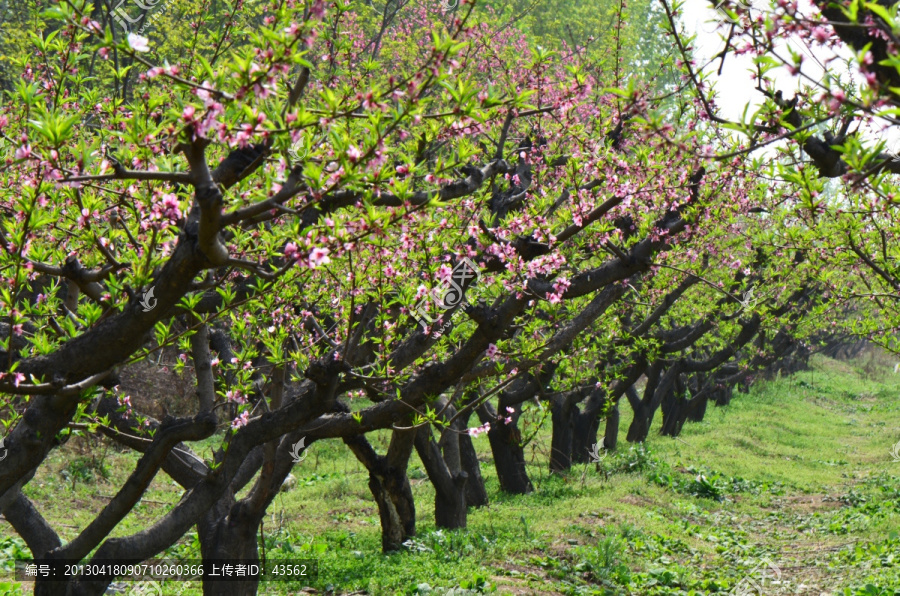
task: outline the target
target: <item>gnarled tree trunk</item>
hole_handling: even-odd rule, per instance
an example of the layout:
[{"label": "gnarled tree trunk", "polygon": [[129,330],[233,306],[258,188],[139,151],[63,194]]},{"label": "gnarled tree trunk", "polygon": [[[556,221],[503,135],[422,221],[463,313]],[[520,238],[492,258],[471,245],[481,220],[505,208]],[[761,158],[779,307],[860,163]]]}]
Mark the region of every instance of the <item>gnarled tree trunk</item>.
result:
[{"label": "gnarled tree trunk", "polygon": [[[449,441],[458,441],[456,432],[452,429],[444,430],[445,452],[442,456],[440,447],[434,440],[430,427],[426,426],[418,430],[415,439],[415,446],[418,454],[435,489],[435,522],[437,527],[450,529],[465,528],[467,520],[466,486],[467,476],[459,464],[458,446],[455,455]],[[446,438],[449,433],[452,437]]]},{"label": "gnarled tree trunk", "polygon": [[374,497],[379,511],[382,533],[382,549],[385,553],[401,549],[404,542],[415,534],[415,506],[406,470],[412,449],[415,431],[402,431],[394,430],[386,457],[378,455],[363,435],[359,435],[343,440],[369,472],[368,486]]},{"label": "gnarled tree trunk", "polygon": [[651,408],[656,391],[659,384],[663,363],[658,360],[652,364],[647,372],[647,384],[644,391],[643,399],[637,399],[636,394],[627,394],[629,401],[634,413],[632,422],[629,427],[626,440],[630,442],[644,442],[648,436],[652,415]]},{"label": "gnarled tree trunk", "polygon": [[525,462],[524,451],[521,445],[521,435],[517,427],[516,421],[517,413],[512,414],[513,421],[509,424],[498,423],[496,413],[490,403],[486,402],[476,410],[482,423],[490,422],[491,426],[488,435],[501,488],[503,491],[514,494],[526,494],[533,491],[533,487],[527,474]]},{"label": "gnarled tree trunk", "polygon": [[551,451],[549,464],[551,472],[561,473],[571,469],[574,433],[575,429],[575,415],[578,409],[574,407],[573,399],[568,395],[564,393],[553,396],[550,401],[552,428]]},{"label": "gnarled tree trunk", "polygon": [[481,472],[478,457],[471,438],[465,430],[468,426],[471,410],[466,410],[458,419],[460,432],[458,440],[462,470],[469,476],[466,483],[466,504],[471,507],[480,507],[489,504],[488,495]]},{"label": "gnarled tree trunk", "polygon": [[[257,536],[261,519],[260,513],[243,501],[235,502],[224,516],[220,516],[221,510],[217,507],[198,521],[198,536],[200,540],[201,554],[204,562],[217,559],[241,560],[245,564],[259,563]],[[209,579],[203,579],[203,596],[256,596],[258,588],[258,581],[254,575],[242,580],[217,581]]]},{"label": "gnarled tree trunk", "polygon": [[[607,415],[605,426],[604,439],[604,448],[608,451],[615,451],[617,448],[620,420],[619,402],[614,400]],[[629,386],[625,393],[631,392],[636,396],[636,391],[633,386]]]}]

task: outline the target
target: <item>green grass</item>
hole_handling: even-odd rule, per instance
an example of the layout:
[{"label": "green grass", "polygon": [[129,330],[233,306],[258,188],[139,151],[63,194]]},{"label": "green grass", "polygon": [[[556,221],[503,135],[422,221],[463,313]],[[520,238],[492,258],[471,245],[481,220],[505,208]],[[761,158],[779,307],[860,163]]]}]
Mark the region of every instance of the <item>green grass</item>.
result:
[{"label": "green grass", "polygon": [[[577,465],[566,478],[548,474],[549,420],[525,449],[535,490],[531,495],[500,494],[486,437],[475,439],[491,499],[490,506],[470,511],[467,532],[436,531],[433,521],[433,492],[415,455],[409,470],[417,507],[418,534],[405,552],[382,556],[377,511],[367,487],[365,470],[339,441],[317,442],[294,472],[298,486],[276,497],[262,528],[268,558],[317,558],[320,576],[311,586],[321,592],[387,594],[596,594],[677,595],[728,593],[746,576],[761,580],[761,570],[771,563],[780,583],[766,585],[766,594],[900,595],[900,462],[893,462],[889,450],[900,438],[900,386],[886,358],[870,355],[850,363],[815,357],[811,371],[758,384],[723,409],[710,406],[704,423],[687,423],[678,439],[658,436],[659,414],[645,446],[624,444],[598,465]],[[66,541],[74,537],[109,500],[137,457],[79,438],[57,450],[25,490]],[[144,499],[117,529],[116,535],[129,534],[147,526],[180,498],[180,492],[168,477],[160,473]],[[4,522],[0,526],[0,558],[27,558],[27,549]],[[196,535],[191,533],[168,552],[172,557],[198,558]],[[264,583],[261,594],[296,593],[302,585]],[[167,583],[163,593],[199,594],[199,585]],[[390,435],[385,432],[372,434],[372,443],[383,453]],[[630,421],[630,409],[622,404],[622,438]],[[7,588],[13,593],[31,593],[25,585]]]}]

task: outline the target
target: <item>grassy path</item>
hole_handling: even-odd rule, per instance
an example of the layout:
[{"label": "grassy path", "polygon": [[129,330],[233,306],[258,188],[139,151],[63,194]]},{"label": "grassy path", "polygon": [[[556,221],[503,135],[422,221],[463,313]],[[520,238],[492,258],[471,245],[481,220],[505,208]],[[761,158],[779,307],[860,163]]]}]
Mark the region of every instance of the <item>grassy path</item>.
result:
[{"label": "grassy path", "polygon": [[[661,437],[654,430],[644,446],[625,444],[598,465],[579,465],[566,477],[548,475],[549,418],[526,448],[536,492],[522,497],[499,493],[486,438],[475,439],[491,499],[490,506],[470,512],[468,532],[436,531],[433,524],[433,492],[415,455],[409,470],[417,503],[418,535],[405,553],[381,556],[377,512],[367,488],[365,471],[339,442],[316,443],[303,463],[294,470],[298,485],[277,498],[265,523],[263,539],[269,558],[317,557],[320,577],[302,593],[434,594],[545,594],[676,595],[727,594],[746,586],[750,594],[900,596],[900,461],[893,462],[890,448],[900,440],[900,375],[892,374],[893,363],[870,354],[852,364],[815,357],[813,370],[753,386],[749,395],[737,395],[728,408],[710,408],[704,423],[688,423],[679,439]],[[66,539],[71,539],[112,496],[135,456],[99,445],[72,441],[55,454],[28,487],[28,494]],[[129,533],[147,525],[180,497],[170,478],[160,474],[144,500],[126,520],[119,533]],[[0,525],[0,557],[27,557],[27,551],[4,521]],[[170,550],[170,556],[197,557],[196,535],[191,534]],[[197,583],[165,584],[164,594],[200,594]],[[261,594],[301,593],[302,586],[267,584]],[[544,415],[536,409],[522,433],[529,437]],[[384,451],[388,436],[372,436],[377,449]],[[25,585],[7,588],[12,594],[31,593]],[[625,406],[622,418],[622,437],[630,420]]]}]

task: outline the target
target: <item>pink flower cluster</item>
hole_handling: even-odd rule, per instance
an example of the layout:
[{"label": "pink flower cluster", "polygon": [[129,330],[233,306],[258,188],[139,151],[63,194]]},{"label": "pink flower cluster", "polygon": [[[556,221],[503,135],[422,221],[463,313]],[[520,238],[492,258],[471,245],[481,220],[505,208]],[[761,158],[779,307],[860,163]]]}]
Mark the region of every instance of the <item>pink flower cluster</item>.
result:
[{"label": "pink flower cluster", "polygon": [[119,396],[117,399],[119,406],[125,408],[123,415],[123,418],[128,419],[132,408],[130,396],[123,396],[125,397]]},{"label": "pink flower cluster", "polygon": [[481,426],[468,429],[468,434],[473,437],[476,437],[483,433],[490,431],[490,423],[486,422]]},{"label": "pink flower cluster", "polygon": [[227,391],[225,396],[228,401],[234,403],[243,404],[247,404],[247,399],[245,395],[241,392],[237,390],[232,391]]},{"label": "pink flower cluster", "polygon": [[241,427],[246,426],[249,421],[249,414],[246,410],[237,417],[232,421],[231,426],[232,429],[237,429]]},{"label": "pink flower cluster", "polygon": [[[331,262],[329,255],[330,251],[328,248],[320,247],[314,247],[309,252],[307,256],[305,265],[313,269],[322,265],[326,265]],[[303,255],[296,243],[288,242],[283,251],[284,256],[288,259],[299,261],[303,260]]]},{"label": "pink flower cluster", "polygon": [[20,383],[26,380],[25,374],[19,373],[0,373],[0,380],[4,380],[8,377],[12,377],[12,382],[14,387],[19,387]]},{"label": "pink flower cluster", "polygon": [[[200,87],[194,89],[195,95],[203,101],[205,110],[201,112],[193,105],[189,104],[184,107],[182,114],[182,120],[191,126],[193,131],[192,138],[195,140],[199,138],[207,138],[210,130],[218,129],[220,140],[224,140],[225,131],[216,118],[224,112],[224,106],[214,99],[215,91],[209,81],[204,81]],[[247,133],[241,132],[239,136]]]},{"label": "pink flower cluster", "polygon": [[151,209],[150,220],[167,220],[171,222],[175,222],[180,219],[183,215],[179,207],[179,200],[176,194],[172,193],[166,193],[161,196],[161,200],[154,202]]}]

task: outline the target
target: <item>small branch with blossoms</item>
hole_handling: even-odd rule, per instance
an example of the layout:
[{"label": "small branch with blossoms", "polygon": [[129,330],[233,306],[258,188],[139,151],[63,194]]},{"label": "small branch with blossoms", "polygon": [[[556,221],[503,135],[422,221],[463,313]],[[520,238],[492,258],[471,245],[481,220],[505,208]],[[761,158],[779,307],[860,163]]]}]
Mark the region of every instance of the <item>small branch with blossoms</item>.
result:
[{"label": "small branch with blossoms", "polygon": [[[68,397],[77,395],[83,391],[97,384],[112,373],[112,368],[105,371],[86,378],[78,383],[67,385],[57,382],[33,384],[24,384],[25,376],[20,373],[0,373],[0,393],[7,393],[21,395],[55,395],[61,397]],[[12,383],[2,381],[8,377],[13,377]]]},{"label": "small branch with blossoms", "polygon": [[59,180],[60,183],[77,183],[91,181],[130,180],[147,181],[157,181],[188,185],[192,184],[193,180],[190,174],[183,172],[144,171],[128,170],[121,167],[122,166],[114,162],[113,166],[115,171],[111,174],[85,175],[68,176]]}]

